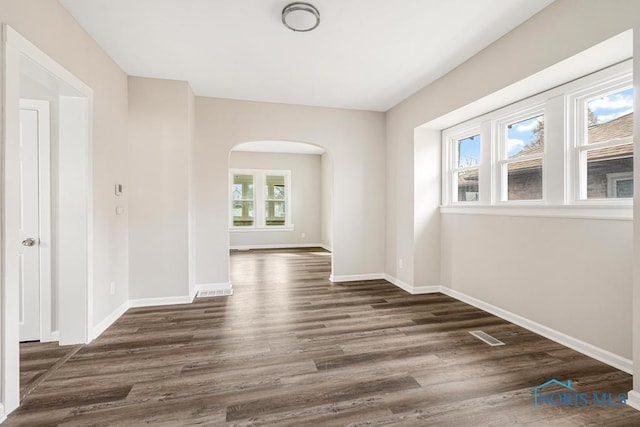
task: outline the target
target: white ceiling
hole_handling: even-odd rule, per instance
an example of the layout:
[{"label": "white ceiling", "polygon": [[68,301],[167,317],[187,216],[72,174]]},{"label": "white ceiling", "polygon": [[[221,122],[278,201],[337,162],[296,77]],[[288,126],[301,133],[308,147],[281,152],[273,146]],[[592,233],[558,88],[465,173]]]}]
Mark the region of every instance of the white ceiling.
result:
[{"label": "white ceiling", "polygon": [[320,147],[306,143],[282,141],[254,141],[240,144],[234,147],[232,151],[264,152],[269,153],[284,153],[307,154],[314,154],[318,155],[322,154],[326,151]]},{"label": "white ceiling", "polygon": [[[281,24],[281,10],[290,0],[59,0],[128,75],[184,80],[190,83],[197,96],[204,96],[308,105],[385,111],[426,85],[445,74],[552,2],[554,0],[311,0],[321,13],[321,25],[310,33],[294,33]],[[522,54],[527,55],[527,46],[523,46]]]}]

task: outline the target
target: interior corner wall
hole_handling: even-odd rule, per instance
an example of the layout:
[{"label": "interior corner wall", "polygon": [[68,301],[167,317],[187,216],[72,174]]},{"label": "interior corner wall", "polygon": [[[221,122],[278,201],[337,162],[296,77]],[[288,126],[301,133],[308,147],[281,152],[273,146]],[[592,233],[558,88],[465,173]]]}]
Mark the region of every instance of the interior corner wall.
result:
[{"label": "interior corner wall", "polygon": [[[633,382],[633,389],[640,394],[640,156],[636,155],[634,158],[634,209],[633,232],[634,239],[633,274],[632,308],[633,310],[632,325],[633,343],[633,360],[638,362],[634,363]],[[634,153],[640,153],[640,15],[636,15],[636,20],[634,28]]]},{"label": "interior corner wall", "polygon": [[321,157],[321,205],[322,209],[321,214],[321,238],[320,242],[325,249],[331,250],[333,243],[333,162],[329,153],[324,153]]},{"label": "interior corner wall", "polygon": [[329,151],[333,160],[334,231],[333,252],[333,275],[352,275],[382,273],[384,268],[384,204],[385,200],[384,113],[196,97],[196,164],[196,253],[197,283],[224,283],[229,281],[228,178],[228,155],[232,147],[240,143],[252,141],[277,140],[305,142],[321,146]]},{"label": "interior corner wall", "polygon": [[188,83],[179,81],[134,77],[129,77],[129,168],[130,187],[129,212],[130,298],[134,300],[153,298],[177,297],[190,295],[189,282],[189,186],[190,108],[189,103],[190,89]]},{"label": "interior corner wall", "polygon": [[414,238],[413,255],[415,260],[413,272],[413,285],[417,287],[434,286],[439,286],[441,282],[440,275],[441,253],[440,248],[432,244],[434,240],[439,241],[441,225],[441,217],[438,209],[441,199],[440,185],[441,181],[441,132],[435,130],[419,128],[414,131],[414,168],[413,191],[414,210],[413,225]]},{"label": "interior corner wall", "polygon": [[188,88],[188,109],[187,113],[188,125],[188,167],[188,256],[189,296],[195,295],[196,289],[196,272],[195,249],[195,181],[194,165],[195,119],[195,96],[190,86]]},{"label": "interior corner wall", "polygon": [[232,151],[229,156],[230,168],[241,169],[291,170],[291,223],[295,228],[291,231],[252,231],[244,230],[236,232],[230,232],[230,247],[242,246],[247,247],[256,247],[274,245],[289,245],[320,244],[320,239],[322,206],[321,201],[321,155],[304,154],[270,153]]},{"label": "interior corner wall", "polygon": [[[434,281],[567,334],[626,358],[631,358],[631,279],[632,259],[631,222],[527,218],[485,217],[470,215],[442,215],[439,229],[416,230],[416,215],[439,215],[439,206],[431,196],[440,193],[440,181],[419,190],[414,188],[415,168],[428,166],[416,162],[416,153],[414,129],[507,87],[631,28],[640,15],[640,3],[626,0],[606,2],[594,1],[556,0],[556,1],[452,71],[424,88],[387,112],[387,204],[386,220],[387,250],[385,262],[387,273],[411,285],[430,285]],[[526,261],[515,259],[512,248],[526,240],[508,236],[522,232],[531,242],[524,252],[534,257],[521,266],[553,266],[549,269],[533,267],[514,276],[515,266]],[[575,311],[580,315],[568,321],[553,314],[577,299],[587,306]],[[441,251],[441,264],[428,272],[415,267],[425,262],[425,254]],[[531,296],[536,286],[549,293],[554,284],[559,298],[540,294],[525,307],[521,295]],[[572,254],[563,257],[565,264],[553,259],[561,255],[551,244],[542,242],[544,235]],[[414,198],[426,193],[431,201],[421,206],[414,205]],[[615,333],[606,332],[604,325],[616,329]],[[596,296],[597,292],[606,294],[600,301]],[[603,257],[596,263],[593,254]],[[424,283],[413,283],[419,276]],[[401,270],[399,262],[402,258],[404,266]],[[543,230],[555,230],[554,235]],[[591,313],[599,313],[596,319]]]},{"label": "interior corner wall", "polygon": [[[93,118],[93,203],[94,207],[93,226],[94,243],[93,276],[93,326],[97,325],[128,299],[128,246],[127,242],[128,224],[126,215],[115,216],[116,206],[128,208],[128,194],[116,198],[113,190],[116,183],[128,186],[127,167],[127,76],[117,65],[80,26],[70,14],[55,0],[0,1],[0,21],[7,24],[93,89],[94,93]],[[115,282],[115,294],[110,294],[110,282]]]}]

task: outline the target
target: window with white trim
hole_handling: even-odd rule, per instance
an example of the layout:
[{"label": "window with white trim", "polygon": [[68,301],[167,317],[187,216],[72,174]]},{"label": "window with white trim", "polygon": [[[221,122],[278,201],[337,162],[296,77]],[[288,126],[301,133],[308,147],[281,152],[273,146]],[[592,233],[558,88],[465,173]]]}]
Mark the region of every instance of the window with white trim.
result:
[{"label": "window with white trim", "polygon": [[[518,214],[540,215],[542,206],[552,208],[556,215],[563,206],[573,206],[591,210],[582,216],[606,216],[630,218],[633,192],[633,112],[632,61],[628,60],[597,72],[447,129],[442,132],[443,157],[442,203],[446,213],[447,207],[460,207],[458,211],[476,211],[490,208],[496,210],[518,208]],[[601,209],[607,207],[626,207],[625,212]],[[467,155],[471,147],[478,156],[477,162]],[[572,208],[570,216],[580,211]]]},{"label": "window with white trim", "polygon": [[453,162],[450,166],[450,171],[452,186],[451,200],[454,202],[475,202],[479,201],[479,167],[481,156],[481,137],[478,129],[473,129],[456,135],[452,135],[448,142],[448,149],[452,154],[449,159]]},{"label": "window with white trim", "polygon": [[602,201],[608,199],[630,199],[633,195],[633,90],[630,76],[603,82],[599,85],[587,88],[571,95],[573,111],[571,117],[575,122],[576,136],[573,150],[574,176],[576,180],[576,201]]},{"label": "window with white trim", "polygon": [[230,229],[235,230],[279,230],[291,228],[291,172],[287,170],[254,170],[232,169],[230,173],[231,188],[230,193],[230,203],[231,207],[230,220]]},{"label": "window with white trim", "polygon": [[540,108],[533,111],[518,112],[520,113],[498,123],[498,131],[501,134],[498,165],[500,178],[500,201],[544,200],[544,182],[543,178],[544,168],[544,112]]}]

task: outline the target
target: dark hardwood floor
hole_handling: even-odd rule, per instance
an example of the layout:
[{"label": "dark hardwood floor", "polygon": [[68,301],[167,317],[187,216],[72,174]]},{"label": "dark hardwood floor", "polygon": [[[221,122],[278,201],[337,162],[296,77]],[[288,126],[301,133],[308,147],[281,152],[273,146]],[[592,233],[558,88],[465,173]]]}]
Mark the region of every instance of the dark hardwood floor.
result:
[{"label": "dark hardwood floor", "polygon": [[[570,380],[578,393],[625,393],[632,388],[631,376],[442,294],[412,296],[384,281],[329,283],[330,254],[320,249],[303,250],[269,250],[233,252],[231,266],[235,296],[197,299],[193,304],[131,309],[91,345],[61,348],[51,344],[27,344],[22,347],[23,391],[26,395],[20,408],[5,422],[9,425],[204,425],[424,425],[468,426],[491,425],[640,425],[640,413],[626,406],[534,407],[532,388],[550,379]],[[504,342],[504,346],[490,347],[467,332],[482,329]]]}]

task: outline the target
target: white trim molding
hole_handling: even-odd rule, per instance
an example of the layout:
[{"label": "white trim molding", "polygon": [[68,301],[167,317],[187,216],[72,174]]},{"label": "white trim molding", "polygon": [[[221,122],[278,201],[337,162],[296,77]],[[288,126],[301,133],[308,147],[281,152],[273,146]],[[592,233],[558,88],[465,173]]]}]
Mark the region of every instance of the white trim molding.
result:
[{"label": "white trim molding", "polygon": [[94,340],[99,336],[107,329],[127,311],[130,307],[130,301],[126,300],[110,314],[99,323],[92,328],[90,340]]},{"label": "white trim molding", "polygon": [[378,280],[385,279],[385,273],[372,273],[370,274],[343,275],[337,275],[331,274],[329,278],[330,282],[352,282],[357,281]]},{"label": "white trim molding", "polygon": [[50,340],[54,342],[55,342],[59,341],[60,337],[60,333],[59,330],[57,330],[51,332]]},{"label": "white trim molding", "polygon": [[129,304],[130,308],[146,307],[155,306],[169,305],[180,304],[187,304],[192,302],[192,301],[189,295],[184,296],[162,297],[150,298],[146,298],[129,300]]},{"label": "white trim molding", "polygon": [[[396,286],[411,294],[441,293],[473,306],[510,322],[597,360],[629,374],[633,374],[633,361],[610,352],[546,326],[460,292],[444,286],[413,286],[385,273],[385,279]],[[629,395],[630,405],[640,411],[640,393],[631,390]]]},{"label": "white trim molding", "polygon": [[319,248],[320,247],[324,249],[329,252],[332,252],[332,247],[330,245],[326,244],[319,244]]},{"label": "white trim molding", "polygon": [[229,282],[224,282],[222,283],[196,284],[196,295],[202,297],[225,296],[229,296],[233,295],[233,285]]},{"label": "white trim molding", "polygon": [[579,352],[627,373],[632,374],[633,370],[633,362],[630,360],[558,331],[536,322],[475,298],[449,288],[442,286],[441,293],[452,297],[517,325],[542,336]]},{"label": "white trim molding", "polygon": [[269,244],[247,245],[238,245],[230,246],[230,250],[241,250],[264,249],[283,249],[306,248],[324,248],[322,244],[318,243],[294,243],[292,244]]},{"label": "white trim molding", "polygon": [[422,286],[418,286],[410,285],[406,283],[395,277],[391,276],[387,274],[384,274],[384,279],[405,291],[409,293],[414,295],[421,294],[425,294],[436,293],[440,292],[441,288],[439,285],[430,286],[428,285]]},{"label": "white trim molding", "polygon": [[4,422],[6,419],[7,418],[5,412],[3,404],[0,401],[0,424]]},{"label": "white trim molding", "polygon": [[635,409],[640,411],[640,392],[639,392],[635,390],[632,390],[628,392],[627,401],[627,405]]},{"label": "white trim molding", "polygon": [[603,220],[612,220],[633,221],[633,212],[632,205],[623,201],[617,204],[613,202],[608,206],[592,204],[591,206],[587,206],[578,204],[570,205],[546,205],[526,206],[522,205],[516,206],[482,206],[478,205],[474,206],[440,206],[440,214],[479,215],[525,217],[552,218],[586,219]]}]

